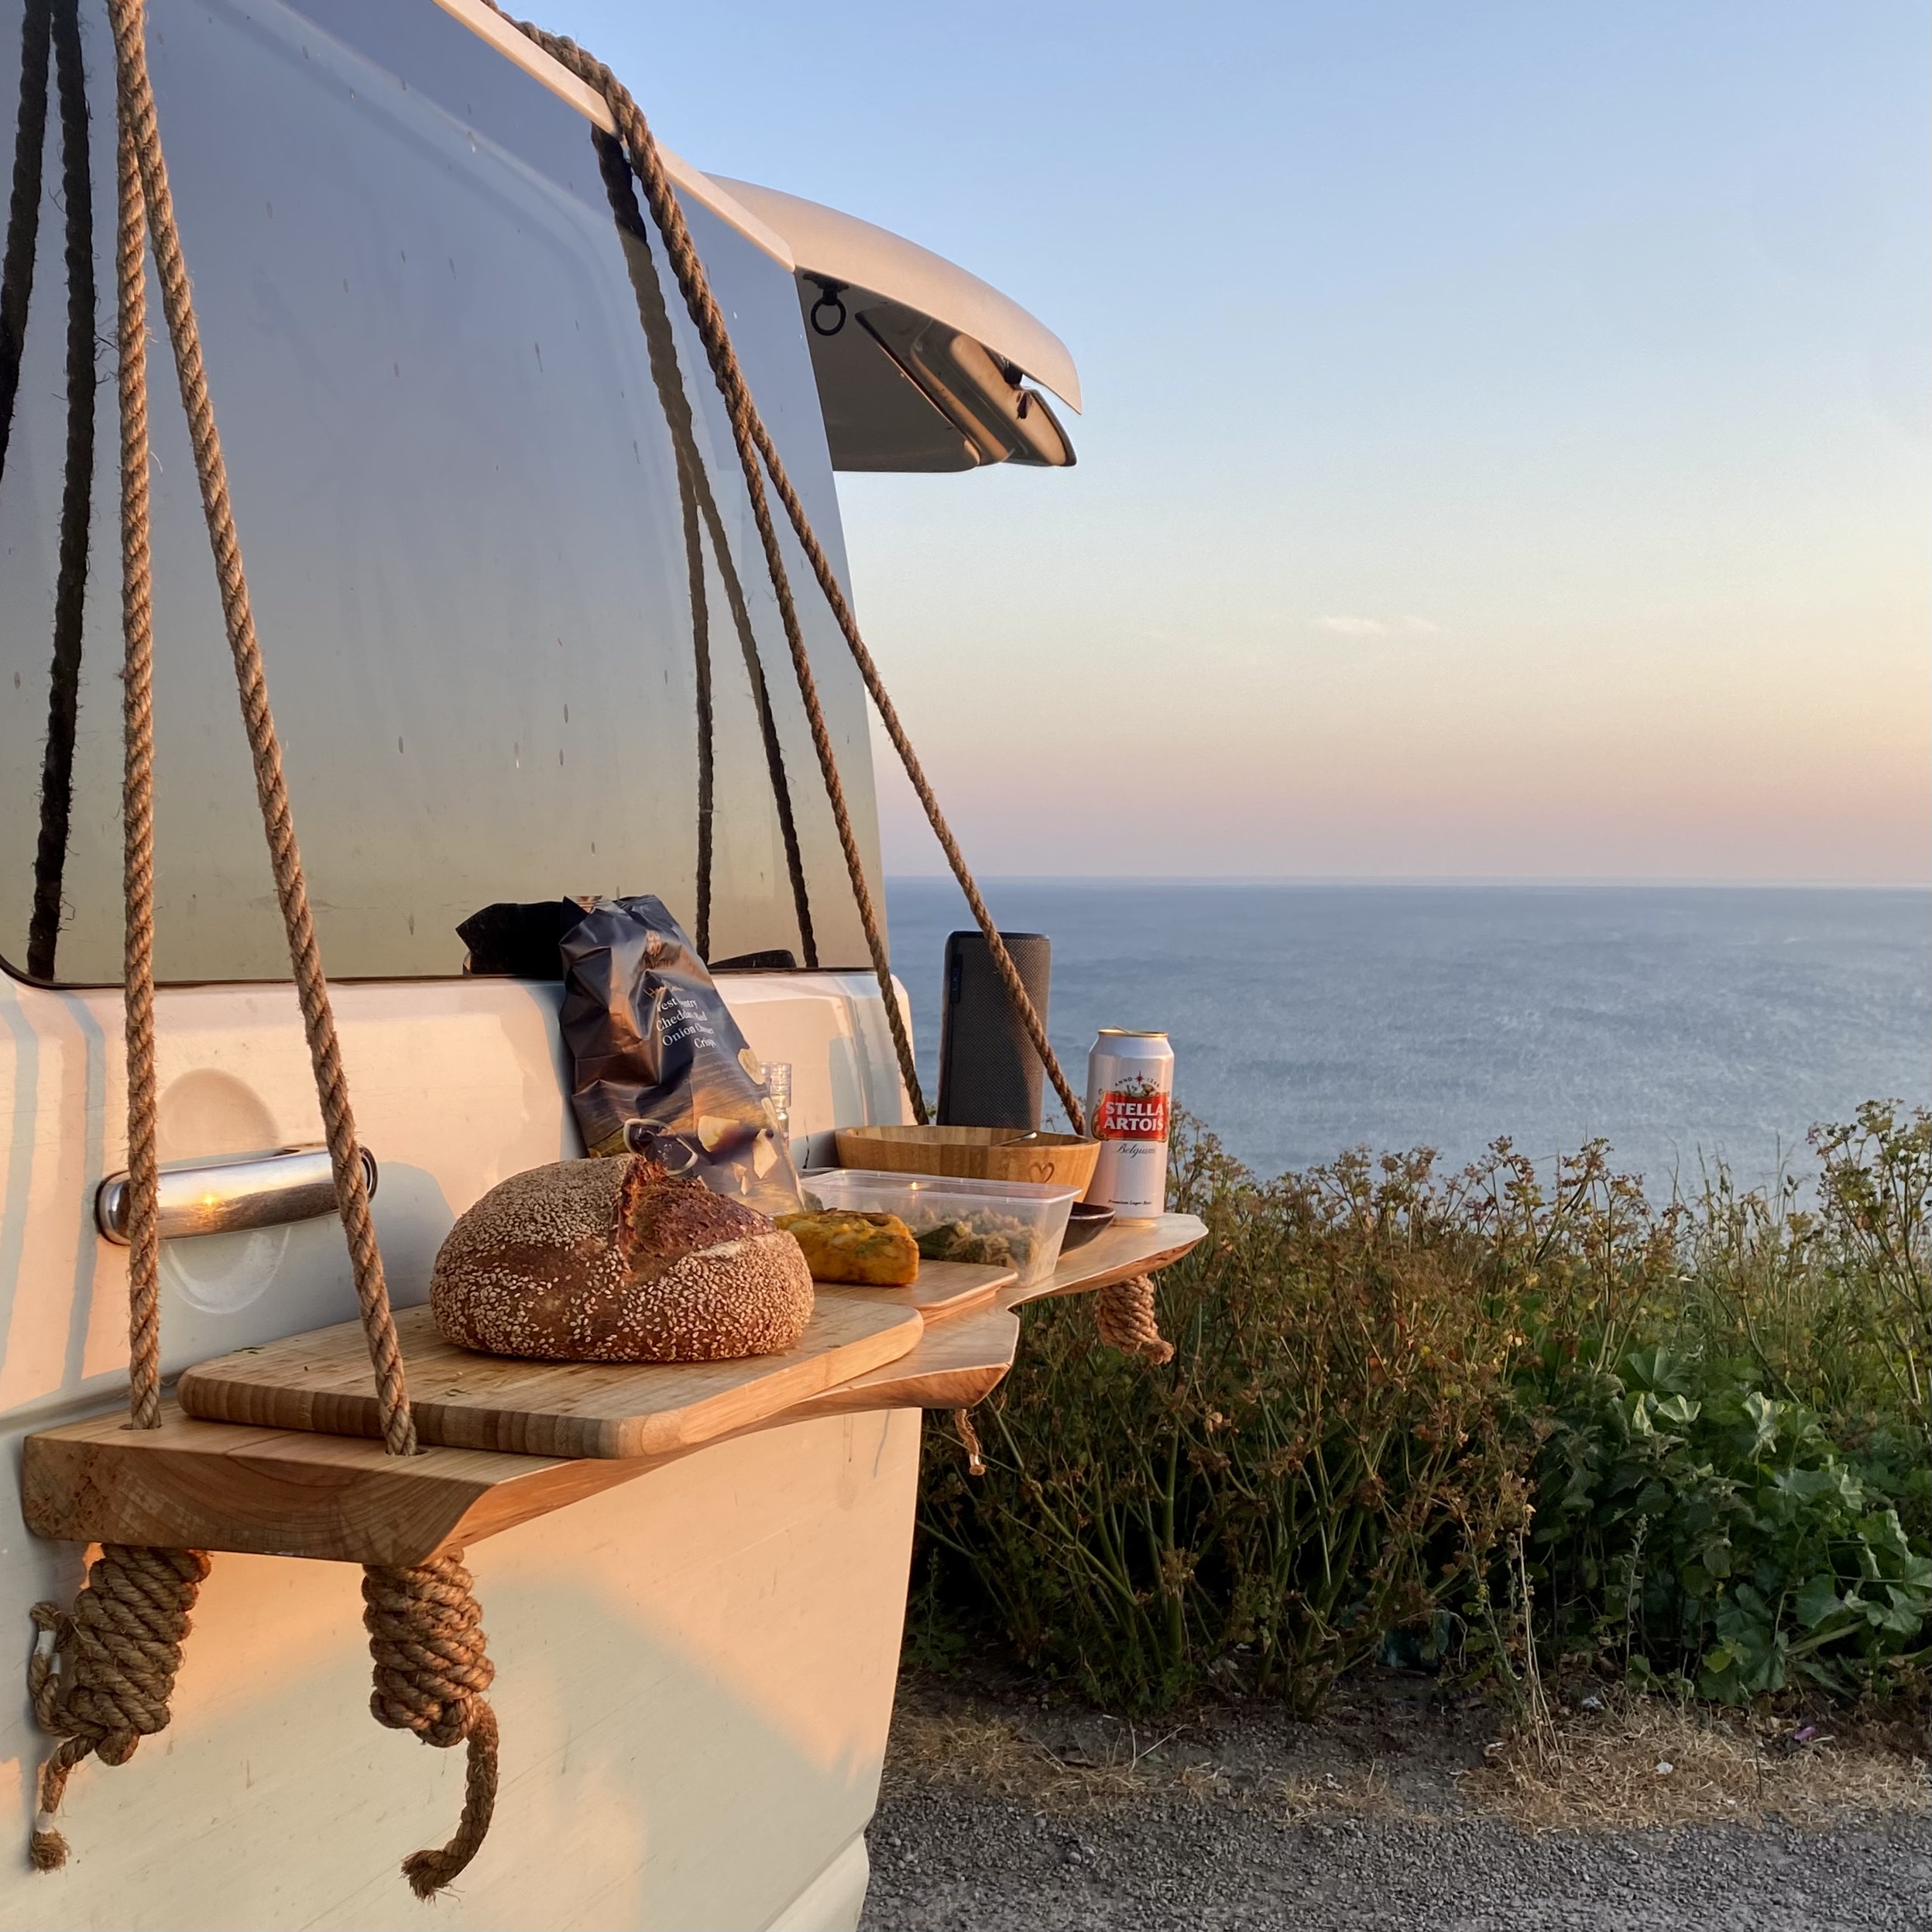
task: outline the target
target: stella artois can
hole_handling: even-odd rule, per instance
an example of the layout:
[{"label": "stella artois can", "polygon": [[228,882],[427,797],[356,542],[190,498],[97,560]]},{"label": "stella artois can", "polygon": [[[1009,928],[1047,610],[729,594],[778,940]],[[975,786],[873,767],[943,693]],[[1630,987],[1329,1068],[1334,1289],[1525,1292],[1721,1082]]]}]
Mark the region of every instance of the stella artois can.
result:
[{"label": "stella artois can", "polygon": [[1165,1033],[1102,1028],[1090,1052],[1086,1103],[1089,1133],[1101,1143],[1098,1165],[1085,1197],[1088,1202],[1113,1206],[1120,1220],[1150,1220],[1164,1212],[1174,1063],[1174,1054]]}]

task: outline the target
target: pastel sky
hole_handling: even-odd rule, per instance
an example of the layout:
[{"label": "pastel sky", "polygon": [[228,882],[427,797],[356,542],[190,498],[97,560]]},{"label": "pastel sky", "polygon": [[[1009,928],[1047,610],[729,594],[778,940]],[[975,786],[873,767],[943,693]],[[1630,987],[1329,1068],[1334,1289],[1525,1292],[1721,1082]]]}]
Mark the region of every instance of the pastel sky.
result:
[{"label": "pastel sky", "polygon": [[[860,619],[970,855],[986,873],[1923,880],[1931,876],[1932,181],[1932,18],[1919,0],[1714,0],[1678,4],[1038,4],[1019,16],[849,0],[834,7],[729,0],[695,9],[554,0],[544,13],[624,73],[664,138],[698,164],[843,207],[945,252],[1028,305],[1070,345],[1086,393],[1075,470],[841,479]],[[881,760],[887,870],[932,872],[939,858]]]}]

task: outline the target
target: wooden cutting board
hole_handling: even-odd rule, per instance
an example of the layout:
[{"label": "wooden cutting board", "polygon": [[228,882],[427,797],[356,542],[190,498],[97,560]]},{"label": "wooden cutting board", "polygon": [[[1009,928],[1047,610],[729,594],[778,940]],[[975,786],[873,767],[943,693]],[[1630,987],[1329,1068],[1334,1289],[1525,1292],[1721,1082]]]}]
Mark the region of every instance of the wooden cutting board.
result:
[{"label": "wooden cutting board", "polygon": [[[873,1291],[820,1286],[813,1316],[798,1347],[788,1354],[708,1364],[619,1364],[542,1362],[484,1355],[453,1346],[436,1333],[427,1306],[398,1311],[396,1316],[419,1438],[425,1443],[552,1457],[621,1458],[668,1453],[753,1424],[908,1353],[924,1330],[920,1309]],[[205,1420],[375,1438],[381,1434],[372,1371],[360,1323],[349,1323],[238,1352],[186,1371],[177,1392],[184,1412]]]}]

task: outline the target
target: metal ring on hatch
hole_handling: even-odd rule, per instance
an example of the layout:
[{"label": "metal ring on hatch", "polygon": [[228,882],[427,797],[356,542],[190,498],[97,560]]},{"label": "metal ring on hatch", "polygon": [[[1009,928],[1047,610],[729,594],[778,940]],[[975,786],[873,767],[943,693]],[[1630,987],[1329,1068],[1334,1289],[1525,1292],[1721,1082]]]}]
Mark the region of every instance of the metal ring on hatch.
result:
[{"label": "metal ring on hatch", "polygon": [[[809,320],[814,332],[824,338],[834,337],[842,331],[848,319],[848,310],[840,298],[842,293],[849,285],[835,281],[814,279],[822,293],[809,312]],[[820,311],[829,309],[834,312],[835,318],[828,327],[820,323]]]}]

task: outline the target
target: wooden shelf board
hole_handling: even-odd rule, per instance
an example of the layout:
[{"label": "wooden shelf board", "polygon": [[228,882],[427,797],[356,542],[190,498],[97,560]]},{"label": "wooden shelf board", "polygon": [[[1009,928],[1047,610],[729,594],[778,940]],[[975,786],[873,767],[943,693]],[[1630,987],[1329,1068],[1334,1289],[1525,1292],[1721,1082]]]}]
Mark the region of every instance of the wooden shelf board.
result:
[{"label": "wooden shelf board", "polygon": [[[438,1446],[409,1460],[388,1457],[378,1440],[194,1419],[169,1402],[158,1430],[131,1431],[120,1411],[26,1437],[22,1478],[26,1520],[35,1534],[80,1542],[105,1540],[382,1564],[420,1563],[440,1550],[463,1547],[700,1450],[702,1443],[626,1459],[562,1457]],[[1206,1231],[1192,1217],[1167,1217],[1149,1227],[1109,1230],[1064,1260],[1050,1282],[1031,1291],[1014,1289],[1006,1271],[925,1313],[926,1330],[905,1355],[731,1433],[841,1413],[969,1406],[990,1392],[1011,1365],[1019,1328],[1014,1309],[1040,1295],[1077,1292],[1144,1271],[1187,1251]],[[888,1299],[915,1291],[852,1291]]]},{"label": "wooden shelf board", "polygon": [[1008,1308],[990,1304],[927,1330],[912,1350],[892,1363],[811,1398],[785,1414],[784,1421],[829,1415],[908,1407],[947,1410],[972,1406],[991,1392],[1012,1365],[1018,1337],[1018,1317]]},{"label": "wooden shelf board", "polygon": [[433,1448],[408,1459],[389,1457],[379,1441],[205,1422],[187,1417],[170,1401],[156,1430],[132,1431],[122,1411],[27,1437],[22,1466],[24,1516],[36,1534],[83,1542],[105,1540],[378,1563],[419,1563],[441,1549],[461,1547],[678,1458],[551,1459],[496,1452]]},{"label": "wooden shelf board", "polygon": [[1196,1216],[1167,1213],[1147,1223],[1112,1223],[1081,1247],[1063,1256],[1050,1278],[1035,1286],[1008,1289],[1000,1296],[1004,1306],[1014,1307],[1045,1297],[1087,1292],[1165,1267],[1186,1254],[1206,1236],[1206,1227]]}]

